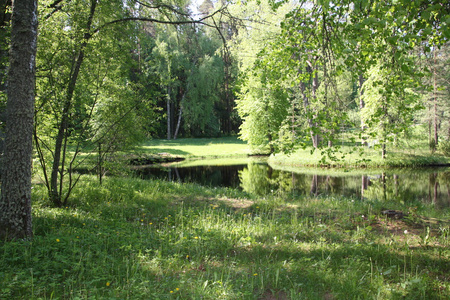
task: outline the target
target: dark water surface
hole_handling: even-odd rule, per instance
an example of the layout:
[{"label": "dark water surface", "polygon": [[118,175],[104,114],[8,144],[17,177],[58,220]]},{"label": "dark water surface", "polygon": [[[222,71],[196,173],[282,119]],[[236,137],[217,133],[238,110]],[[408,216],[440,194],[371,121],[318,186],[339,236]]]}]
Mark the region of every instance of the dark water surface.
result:
[{"label": "dark water surface", "polygon": [[360,169],[357,173],[347,172],[336,173],[331,171],[328,175],[325,171],[320,170],[320,174],[313,174],[310,169],[301,169],[291,172],[283,171],[272,168],[267,163],[251,162],[247,164],[222,166],[209,165],[192,167],[154,167],[144,168],[137,171],[142,178],[155,178],[173,181],[198,183],[205,186],[220,187],[228,187],[240,189],[252,194],[262,196],[273,193],[294,193],[298,195],[343,195],[349,197],[385,200],[396,199],[400,201],[408,202],[417,200],[434,204],[439,207],[450,207],[450,168],[416,169],[403,169],[384,171],[373,171],[365,174]]}]

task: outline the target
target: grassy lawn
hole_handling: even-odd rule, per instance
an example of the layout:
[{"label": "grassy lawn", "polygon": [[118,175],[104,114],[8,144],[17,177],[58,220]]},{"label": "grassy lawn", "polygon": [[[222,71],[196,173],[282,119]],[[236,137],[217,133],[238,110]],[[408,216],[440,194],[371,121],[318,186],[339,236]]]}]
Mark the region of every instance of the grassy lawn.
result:
[{"label": "grassy lawn", "polygon": [[226,137],[224,138],[195,138],[171,140],[150,140],[137,148],[136,151],[148,154],[152,154],[167,153],[176,156],[193,159],[200,158],[208,158],[246,156],[250,153],[248,145],[244,141],[240,140],[236,137]]},{"label": "grassy lawn", "polygon": [[277,154],[270,158],[270,162],[275,164],[297,166],[319,166],[328,165],[338,167],[409,167],[450,164],[450,158],[438,153],[433,154],[428,151],[417,151],[407,150],[399,148],[393,149],[388,153],[387,158],[383,160],[379,150],[375,149],[362,148],[363,152],[355,151],[349,147],[342,147],[339,152],[333,154],[340,160],[334,161],[327,158],[325,163],[321,161],[322,157],[326,157],[325,150],[317,150],[311,153],[311,149],[299,149],[291,154]]},{"label": "grassy lawn", "polygon": [[[352,140],[351,135],[345,133],[341,134],[341,140],[334,145],[340,148],[330,154],[338,159],[334,161],[328,158],[327,155],[328,148],[319,149],[311,153],[311,148],[303,149],[297,149],[291,155],[278,154],[270,158],[271,163],[280,165],[301,166],[311,166],[318,167],[323,166],[346,167],[412,167],[423,166],[450,165],[450,157],[445,157],[440,151],[430,152],[426,131],[424,127],[418,125],[410,132],[408,136],[401,136],[396,142],[390,141],[386,143],[387,155],[385,159],[381,159],[381,144],[375,144],[371,147],[363,146],[354,147],[360,145],[360,141]],[[326,162],[321,161],[322,158],[326,158]]]},{"label": "grassy lawn", "polygon": [[[375,201],[330,197],[319,198],[288,195],[274,197],[254,198],[233,189],[212,189],[190,184],[182,184],[126,178],[106,178],[101,187],[93,177],[85,176],[74,192],[70,206],[58,209],[48,207],[43,186],[36,186],[33,190],[34,240],[30,241],[0,242],[0,299],[450,299],[450,233],[448,209],[439,209],[430,204],[390,201]],[[408,217],[400,220],[387,218],[380,211],[392,208],[408,213]]]}]

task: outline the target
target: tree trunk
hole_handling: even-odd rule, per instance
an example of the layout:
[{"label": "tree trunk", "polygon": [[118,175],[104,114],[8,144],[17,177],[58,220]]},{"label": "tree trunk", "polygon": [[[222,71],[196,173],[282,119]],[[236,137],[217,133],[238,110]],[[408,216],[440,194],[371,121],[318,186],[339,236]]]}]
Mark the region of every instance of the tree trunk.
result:
[{"label": "tree trunk", "polygon": [[183,105],[186,93],[186,91],[185,91],[180,102],[180,106],[178,118],[177,124],[173,139],[177,139],[179,130],[181,125],[182,115],[183,109]]},{"label": "tree trunk", "polygon": [[268,133],[267,137],[268,139],[269,148],[270,154],[274,154],[275,153],[275,149],[273,145],[273,138],[271,133]]},{"label": "tree trunk", "polygon": [[98,172],[99,184],[102,185],[103,171],[103,155],[101,146],[101,142],[99,142],[98,145]]},{"label": "tree trunk", "polygon": [[[317,64],[316,66],[315,64],[313,74],[312,89],[312,97],[315,101],[316,103],[316,97],[317,99],[316,93],[319,87],[318,70]],[[318,148],[320,139],[320,137],[317,131],[318,131],[318,126],[317,121],[313,123],[313,128],[316,132],[315,133],[313,129],[311,132],[312,139],[314,148]],[[314,116],[314,119],[318,118],[317,117],[317,112]]]},{"label": "tree trunk", "polygon": [[[58,133],[55,140],[55,146],[54,157],[51,174],[49,196],[52,203],[56,206],[60,206],[63,204],[62,199],[62,187],[64,172],[63,168],[60,169],[61,161],[61,153],[63,149],[63,144],[67,133],[69,120],[70,110],[72,104],[73,96],[81,67],[84,60],[84,51],[91,36],[90,32],[93,18],[96,10],[97,0],[91,0],[91,5],[90,14],[88,19],[84,41],[80,46],[77,57],[75,61],[71,77],[68,84],[66,97],[64,105],[60,124],[58,129]],[[58,188],[58,178],[60,183]]]},{"label": "tree trunk", "polygon": [[[314,133],[314,129],[316,126],[315,122],[313,120],[310,116],[308,116],[307,121],[308,125],[310,129],[310,134],[314,149],[318,147],[318,135]],[[303,103],[305,111],[308,114],[310,111],[310,105],[308,97],[305,92],[305,85],[306,84],[302,83],[300,84],[303,98]]]},{"label": "tree trunk", "polygon": [[180,106],[178,118],[177,124],[173,139],[176,140],[178,136],[178,133],[180,128],[182,116],[182,108],[183,108],[181,104]]},{"label": "tree trunk", "polygon": [[[304,110],[307,115],[307,122],[310,129],[310,134],[314,149],[318,147],[320,138],[317,132],[318,128],[317,129],[318,124],[314,120],[318,114],[313,114],[310,105],[309,96],[307,93],[307,87],[305,83],[301,81],[300,85],[300,89],[302,94]],[[311,98],[316,101],[316,92],[319,86],[317,67],[313,65],[310,61],[306,61],[308,65],[306,69],[306,73],[308,73],[311,86]],[[299,71],[300,75],[303,72]]]},{"label": "tree trunk", "polygon": [[32,148],[34,112],[35,63],[37,39],[37,0],[15,0],[13,6],[10,60],[10,67],[8,76],[7,103],[7,115],[5,149],[5,153],[2,163],[3,168],[0,204],[0,237],[10,239],[32,238],[31,197],[31,186]]},{"label": "tree trunk", "polygon": [[[363,98],[364,91],[363,90],[364,78],[362,74],[360,74],[359,77],[359,101],[359,108],[361,112],[364,109],[365,105]],[[362,136],[361,139],[361,145],[363,146],[367,146],[368,144],[366,139]],[[361,130],[363,133],[366,127],[363,119],[361,117]]]},{"label": "tree trunk", "polygon": [[437,92],[436,73],[436,50],[434,47],[433,52],[434,57],[433,74],[433,92],[434,104],[433,102],[434,110],[434,148],[435,150],[438,144],[438,121],[437,102]]},{"label": "tree trunk", "polygon": [[167,100],[166,98],[167,104],[167,139],[170,140],[171,138],[171,122],[172,122],[171,118],[172,118],[170,100],[170,94],[171,90],[169,85],[167,88]]},{"label": "tree trunk", "polygon": [[0,91],[4,91],[6,87],[5,85],[7,69],[8,55],[8,49],[9,47],[8,40],[10,25],[10,19],[11,17],[9,12],[9,8],[11,5],[11,0],[0,0]]},{"label": "tree trunk", "polygon": [[226,50],[224,54],[224,69],[225,73],[224,84],[225,96],[226,106],[226,110],[227,114],[225,118],[225,125],[226,123],[224,130],[226,134],[231,134],[232,128],[231,119],[231,115],[232,105],[231,105],[230,80],[231,75],[230,74],[230,65],[231,67],[230,55],[226,47]]}]

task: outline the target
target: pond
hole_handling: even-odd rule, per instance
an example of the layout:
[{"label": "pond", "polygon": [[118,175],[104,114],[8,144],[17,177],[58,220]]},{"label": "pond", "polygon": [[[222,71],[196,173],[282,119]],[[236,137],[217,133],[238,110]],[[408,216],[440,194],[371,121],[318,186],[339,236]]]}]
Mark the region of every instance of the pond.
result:
[{"label": "pond", "polygon": [[206,165],[190,166],[183,167],[176,164],[160,167],[152,166],[138,169],[137,174],[144,179],[155,178],[173,181],[198,183],[205,186],[237,188],[254,195],[263,196],[274,193],[290,193],[298,195],[340,195],[362,199],[396,200],[407,202],[420,201],[432,204],[438,207],[450,207],[450,168],[436,168],[430,169],[420,168],[411,169],[373,170],[369,171],[359,170],[349,172],[332,170],[300,168],[291,171],[279,170],[262,161],[249,161],[244,163],[225,165],[215,165],[211,162]]}]

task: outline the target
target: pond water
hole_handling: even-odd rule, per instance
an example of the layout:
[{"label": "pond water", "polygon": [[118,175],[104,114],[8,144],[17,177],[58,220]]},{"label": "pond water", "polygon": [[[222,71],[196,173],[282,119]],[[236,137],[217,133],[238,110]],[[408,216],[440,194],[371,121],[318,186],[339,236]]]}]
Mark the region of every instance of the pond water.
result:
[{"label": "pond water", "polygon": [[179,167],[175,165],[163,167],[148,167],[137,170],[138,175],[144,178],[155,178],[173,181],[198,183],[205,186],[237,188],[254,195],[262,196],[273,193],[294,193],[298,195],[343,195],[348,197],[387,200],[396,199],[400,201],[411,202],[417,200],[433,204],[439,207],[450,207],[450,168],[416,169],[397,169],[385,171],[380,170],[370,171],[359,170],[352,172],[342,172],[319,170],[315,173],[309,168],[301,168],[291,171],[278,170],[263,162],[252,161],[247,163],[235,165],[206,165],[191,167]]}]

